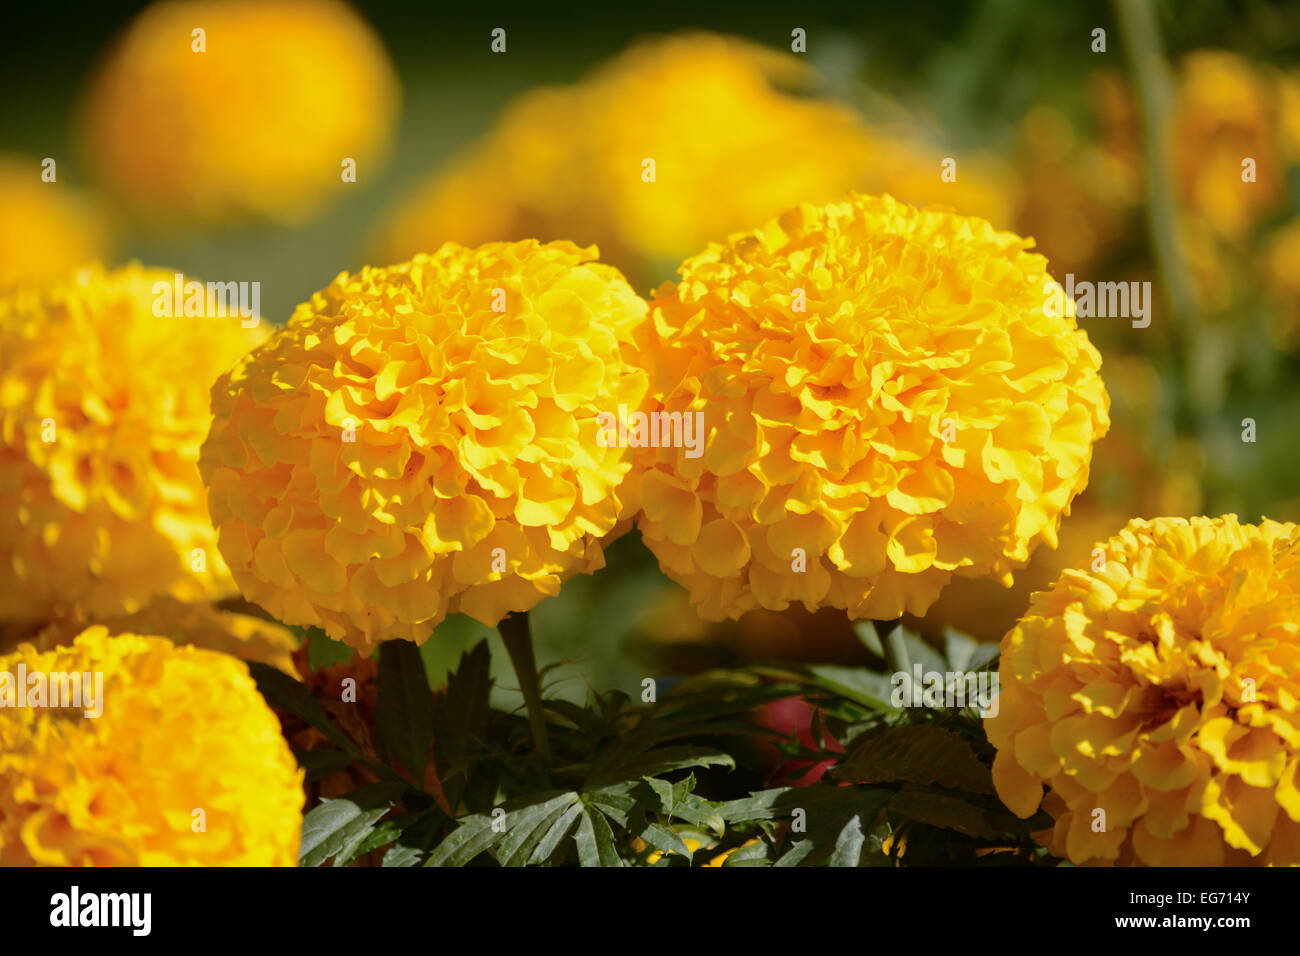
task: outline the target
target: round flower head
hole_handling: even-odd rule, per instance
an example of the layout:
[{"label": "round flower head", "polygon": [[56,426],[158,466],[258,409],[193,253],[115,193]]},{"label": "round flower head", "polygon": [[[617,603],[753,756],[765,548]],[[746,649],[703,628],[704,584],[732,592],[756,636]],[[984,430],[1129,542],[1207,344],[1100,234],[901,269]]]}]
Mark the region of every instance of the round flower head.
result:
[{"label": "round flower head", "polygon": [[999,709],[984,723],[990,740],[998,749],[992,772],[998,793],[1011,810],[1027,818],[1043,803],[1056,825],[1042,837],[1054,853],[1078,863],[1218,866],[1244,864],[1300,865],[1300,526],[1267,521],[1244,526],[1232,515],[1220,518],[1135,520],[1098,550],[1086,567],[1065,571],[1050,589],[1035,595],[1029,612],[1001,642]]},{"label": "round flower head", "polygon": [[177,274],[133,265],[110,273],[90,266],[60,285],[19,288],[0,296],[0,618],[45,622],[62,613],[79,612],[92,618],[134,612],[159,593],[198,600],[232,593],[232,582],[219,556],[197,467],[198,451],[210,421],[208,390],[214,379],[267,334],[262,326],[244,328],[240,317],[155,316],[160,293],[170,301]]},{"label": "round flower head", "polygon": [[647,449],[640,489],[642,536],[669,575],[686,586],[705,618],[735,617],[756,607],[780,610],[794,602],[847,609],[853,617],[892,619],[905,611],[922,615],[952,575],[999,575],[1006,582],[1041,540],[1054,545],[1060,517],[1087,481],[1091,444],[1108,428],[1107,397],[1098,374],[1100,359],[1046,272],[1046,260],[1026,250],[1033,244],[976,219],[909,207],[890,199],[853,196],[825,207],[798,206],[755,232],[735,235],[683,264],[680,283],[661,286],[652,303],[652,394],[661,404],[658,448]]},{"label": "round flower head", "polygon": [[563,577],[603,566],[602,537],[613,531],[623,507],[616,490],[631,467],[628,449],[600,443],[599,415],[642,402],[647,376],[627,364],[634,332],[647,308],[614,268],[595,263],[595,249],[527,241],[468,249],[452,244],[397,266],[342,275],[297,310],[287,325],[216,384],[213,391],[214,423],[200,461],[222,550],[244,595],[287,623],[319,626],[367,654],[377,641],[401,638],[423,641],[447,612],[464,612],[489,625],[556,592]]},{"label": "round flower head", "polygon": [[18,281],[48,281],[62,277],[84,263],[101,256],[107,240],[105,225],[99,211],[79,193],[66,186],[57,178],[52,182],[42,181],[42,161],[33,157],[0,154],[0,287],[10,286]]},{"label": "round flower head", "polygon": [[[174,645],[164,638],[130,635],[110,637],[104,627],[88,629],[70,645],[43,653],[26,644],[0,662],[0,820],[0,865],[113,866],[288,866],[296,863],[301,828],[302,778],[277,722],[242,662],[219,653]],[[26,685],[13,683],[22,674]]]},{"label": "round flower head", "polygon": [[295,221],[312,211],[329,191],[341,189],[350,168],[361,176],[374,171],[388,149],[399,94],[393,68],[377,36],[347,5],[333,0],[199,0],[155,3],[132,22],[92,82],[83,109],[83,134],[88,162],[105,185],[133,211],[148,219],[194,218],[218,222],[254,218]]}]

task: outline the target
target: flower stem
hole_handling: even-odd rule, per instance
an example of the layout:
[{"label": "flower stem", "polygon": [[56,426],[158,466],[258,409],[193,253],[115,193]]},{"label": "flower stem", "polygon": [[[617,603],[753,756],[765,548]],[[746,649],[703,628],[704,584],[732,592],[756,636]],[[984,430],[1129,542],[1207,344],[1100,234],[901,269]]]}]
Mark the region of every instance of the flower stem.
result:
[{"label": "flower stem", "polygon": [[544,760],[549,760],[550,753],[546,719],[543,706],[539,679],[532,642],[527,612],[511,612],[499,623],[499,630],[510,658],[526,705],[536,753]]}]

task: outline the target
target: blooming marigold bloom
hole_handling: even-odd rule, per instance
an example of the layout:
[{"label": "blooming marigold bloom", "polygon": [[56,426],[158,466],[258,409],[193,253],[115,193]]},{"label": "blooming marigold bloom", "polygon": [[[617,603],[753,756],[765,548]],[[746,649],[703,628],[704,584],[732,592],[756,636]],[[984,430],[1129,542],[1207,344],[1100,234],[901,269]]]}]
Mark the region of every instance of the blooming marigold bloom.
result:
[{"label": "blooming marigold bloom", "polygon": [[[1052,789],[1043,803],[1056,825],[1042,837],[1054,852],[1078,863],[1218,866],[1228,864],[1300,865],[1300,526],[1269,521],[1247,526],[1229,517],[1134,519],[1083,568],[1065,571],[1050,589],[1035,595],[1029,612],[1001,643],[999,712],[984,723],[990,740],[998,749],[992,771],[998,793],[1010,809],[1026,818],[1040,806],[1044,782]],[[1094,828],[1098,809],[1105,812],[1105,829]]]},{"label": "blooming marigold bloom", "polygon": [[47,281],[62,277],[84,263],[101,257],[107,242],[107,231],[99,210],[79,192],[71,190],[60,181],[43,182],[41,160],[31,157],[0,154],[0,287],[10,286],[18,281]]},{"label": "blooming marigold bloom", "polygon": [[263,327],[243,328],[239,317],[155,317],[155,282],[172,288],[176,273],[133,265],[111,272],[89,266],[59,285],[18,287],[0,297],[0,618],[46,622],[64,613],[82,613],[91,618],[133,613],[159,593],[194,601],[231,593],[233,584],[219,556],[197,467],[198,451],[211,419],[207,392],[214,379],[267,334]]},{"label": "blooming marigold bloom", "polygon": [[626,448],[601,446],[598,417],[622,404],[638,408],[646,390],[646,374],[628,364],[635,329],[644,321],[646,306],[614,268],[594,262],[596,251],[569,244],[528,241],[469,249],[452,244],[397,266],[342,275],[297,310],[286,327],[219,381],[213,391],[214,423],[200,461],[222,550],[244,595],[288,623],[318,626],[366,653],[386,638],[424,639],[447,613],[462,612],[490,625],[557,592],[563,577],[604,566],[600,539],[614,529],[623,508],[617,489],[632,465]]},{"label": "blooming marigold bloom", "polygon": [[[105,626],[110,634],[134,633],[166,636],[177,645],[186,645],[228,654],[246,661],[255,661],[273,666],[296,678],[300,677],[298,663],[299,639],[292,631],[275,623],[250,615],[221,610],[207,603],[181,601],[163,594],[136,613],[96,620],[95,624]],[[46,625],[31,641],[38,650],[46,650],[71,643],[87,626],[75,618],[61,618]]]},{"label": "blooming marigold bloom", "polygon": [[[275,717],[258,692],[243,662],[219,653],[174,645],[164,638],[132,635],[109,636],[103,627],[86,629],[70,646],[42,652],[27,644],[0,659],[0,679],[25,672],[27,687],[8,685],[13,695],[0,710],[0,865],[116,866],[225,865],[293,865],[297,858],[301,824],[302,778]],[[55,707],[53,675],[69,674],[103,677],[98,701],[89,701],[83,691],[79,707]],[[33,676],[40,673],[49,687],[41,706],[33,706]]]},{"label": "blooming marigold bloom", "polygon": [[122,202],[146,219],[186,217],[222,222],[254,217],[295,222],[313,211],[328,193],[342,188],[346,160],[354,160],[360,170],[374,169],[388,151],[399,95],[395,71],[376,34],[347,5],[333,0],[199,0],[155,3],[132,22],[89,87],[83,111],[83,139],[93,171]]},{"label": "blooming marigold bloom", "polygon": [[1055,545],[1058,521],[1087,481],[1091,444],[1108,429],[1108,399],[1098,373],[1100,358],[1074,320],[1071,302],[1058,313],[1044,304],[1055,286],[1030,241],[995,230],[985,221],[932,210],[918,211],[891,198],[854,197],[825,207],[799,206],[754,232],[738,234],[685,262],[680,283],[661,286],[652,303],[652,392],[666,414],[701,414],[706,437],[702,454],[667,446],[648,452],[640,487],[642,536],[668,575],[685,585],[705,618],[735,617],[756,607],[780,610],[794,602],[847,609],[853,617],[891,619],[905,611],[922,615],[952,575],[1000,575],[1006,583],[1040,541]]}]

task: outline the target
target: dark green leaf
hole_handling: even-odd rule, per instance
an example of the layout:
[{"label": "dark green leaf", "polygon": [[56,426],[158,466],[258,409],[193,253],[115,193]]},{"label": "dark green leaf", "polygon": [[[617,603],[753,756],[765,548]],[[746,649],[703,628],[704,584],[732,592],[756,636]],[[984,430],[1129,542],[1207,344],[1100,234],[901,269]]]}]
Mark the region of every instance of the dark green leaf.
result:
[{"label": "dark green leaf", "polygon": [[458,668],[449,678],[446,691],[435,700],[434,715],[434,747],[437,767],[441,776],[445,795],[450,805],[457,806],[465,789],[468,760],[478,749],[489,720],[490,656],[487,641],[482,641],[470,651],[462,654]]},{"label": "dark green leaf", "polygon": [[860,736],[853,742],[844,758],[831,771],[831,777],[844,781],[880,783],[896,781],[938,785],[992,795],[994,790],[989,769],[978,757],[964,737],[932,723],[880,728]]},{"label": "dark green leaf", "polygon": [[416,645],[407,639],[386,642],[381,650],[378,666],[375,723],[379,741],[390,760],[400,764],[407,772],[416,786],[422,786],[433,734],[434,716],[434,702],[428,683],[423,661]]},{"label": "dark green leaf", "polygon": [[956,831],[972,837],[991,839],[999,837],[999,831],[988,822],[985,809],[954,796],[921,790],[903,789],[889,800],[888,808],[889,812],[923,823]]},{"label": "dark green leaf", "polygon": [[271,707],[293,714],[304,720],[328,739],[349,753],[359,757],[361,753],[356,744],[333,723],[326,712],[305,685],[277,669],[261,662],[248,662],[248,666],[260,692]]},{"label": "dark green leaf", "polygon": [[311,783],[329,776],[351,765],[357,759],[354,755],[335,749],[322,748],[313,750],[293,750],[294,755],[300,767],[304,769],[306,782]]}]

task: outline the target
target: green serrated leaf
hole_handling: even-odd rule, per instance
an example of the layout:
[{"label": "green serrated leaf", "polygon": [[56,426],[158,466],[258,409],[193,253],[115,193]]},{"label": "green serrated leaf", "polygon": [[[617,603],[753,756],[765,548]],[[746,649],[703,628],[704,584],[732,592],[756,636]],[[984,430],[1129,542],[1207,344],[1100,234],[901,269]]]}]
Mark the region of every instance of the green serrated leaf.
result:
[{"label": "green serrated leaf", "polygon": [[753,793],[747,797],[721,803],[716,809],[719,814],[727,823],[736,823],[779,818],[789,815],[788,798],[795,788],[786,787],[766,790]]},{"label": "green serrated leaf", "polygon": [[485,639],[462,655],[457,669],[449,678],[445,692],[434,700],[434,745],[435,757],[447,801],[452,806],[458,805],[465,790],[468,758],[479,750],[479,742],[484,735],[490,715],[489,698],[491,688],[489,647]]},{"label": "green serrated leaf", "polygon": [[531,863],[543,863],[549,861],[561,847],[564,839],[573,829],[579,818],[586,810],[580,800],[576,800],[553,824],[538,843],[529,861]]},{"label": "green serrated leaf", "polygon": [[326,799],[303,818],[299,865],[309,867],[319,866],[334,857],[336,866],[346,865],[365,840],[378,820],[390,810],[403,788],[386,782],[366,786],[340,798]]},{"label": "green serrated leaf", "polygon": [[343,750],[357,757],[361,757],[361,751],[353,741],[336,726],[305,685],[272,666],[260,662],[250,661],[247,666],[257,685],[259,691],[271,707],[293,714],[304,720]]},{"label": "green serrated leaf", "polygon": [[838,835],[829,865],[833,867],[858,867],[865,839],[860,816],[855,815],[847,822]]},{"label": "green serrated leaf", "polygon": [[499,863],[506,867],[526,866],[538,845],[556,823],[570,808],[581,805],[577,793],[569,792],[538,805],[529,807],[514,814],[507,814],[507,831],[495,851]]},{"label": "green serrated leaf", "polygon": [[921,790],[905,789],[895,794],[888,803],[889,812],[929,825],[957,831],[971,837],[993,839],[999,837],[999,831],[988,822],[985,809],[954,796]]},{"label": "green serrated leaf", "polygon": [[429,687],[422,657],[414,643],[405,639],[386,642],[381,651],[378,666],[375,723],[379,741],[389,759],[403,766],[417,787],[422,785],[434,729],[434,700]]},{"label": "green serrated leaf", "polygon": [[896,711],[890,701],[892,689],[889,676],[868,669],[833,665],[816,665],[808,669],[819,685],[834,693],[874,710],[883,711]]},{"label": "green serrated leaf", "polygon": [[763,839],[758,839],[753,842],[741,846],[731,852],[723,863],[723,867],[752,867],[769,865],[770,857],[768,844]]},{"label": "green serrated leaf", "polygon": [[572,791],[549,791],[543,793],[531,794],[508,801],[491,813],[476,814],[462,819],[458,828],[434,849],[425,865],[447,867],[463,866],[485,851],[495,848],[498,861],[505,865],[523,865],[544,833],[534,833],[536,829],[554,821],[553,812],[561,813],[568,804],[580,798]]},{"label": "green serrated leaf", "polygon": [[728,754],[716,749],[696,746],[682,745],[661,748],[631,755],[613,765],[600,769],[593,773],[587,782],[588,787],[599,788],[606,784],[639,777],[657,776],[679,770],[707,766],[723,766],[730,769],[735,767],[734,759]]},{"label": "green serrated leaf", "polygon": [[817,865],[828,860],[845,840],[844,856],[856,846],[855,852],[861,854],[861,845],[851,831],[846,836],[845,828],[855,816],[859,821],[859,831],[864,832],[873,826],[886,802],[895,791],[892,787],[842,787],[821,784],[810,787],[798,788],[778,800],[792,816],[795,809],[803,809],[802,819],[806,827],[806,832],[791,831],[787,836],[793,845],[776,861],[776,866]]},{"label": "green serrated leaf", "polygon": [[397,838],[395,843],[386,853],[381,863],[382,867],[411,867],[421,865],[427,857],[444,825],[446,818],[440,810],[430,809],[416,815]]},{"label": "green serrated leaf", "polygon": [[585,867],[598,866],[607,866],[620,867],[624,864],[617,851],[612,831],[604,815],[598,810],[591,807],[584,807],[575,837],[580,865]]},{"label": "green serrated leaf", "polygon": [[995,793],[990,772],[974,751],[965,737],[931,723],[879,728],[861,735],[850,746],[844,757],[829,773],[833,778],[846,781],[880,783],[896,781],[938,785],[985,794]]},{"label": "green serrated leaf", "polygon": [[689,860],[692,856],[692,852],[679,834],[658,824],[649,824],[639,835],[644,842],[665,854],[677,854]]}]

